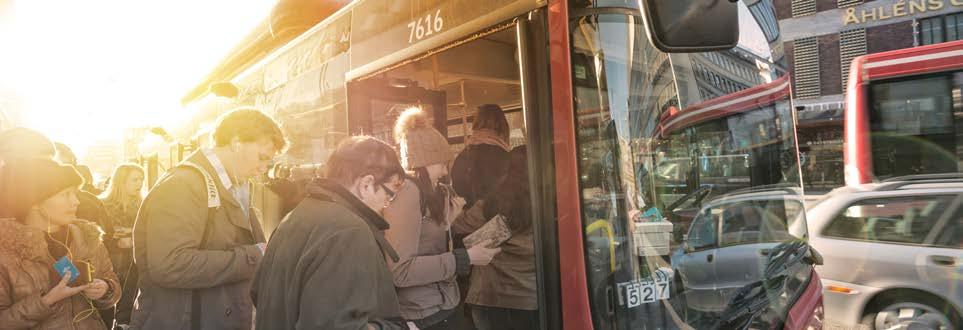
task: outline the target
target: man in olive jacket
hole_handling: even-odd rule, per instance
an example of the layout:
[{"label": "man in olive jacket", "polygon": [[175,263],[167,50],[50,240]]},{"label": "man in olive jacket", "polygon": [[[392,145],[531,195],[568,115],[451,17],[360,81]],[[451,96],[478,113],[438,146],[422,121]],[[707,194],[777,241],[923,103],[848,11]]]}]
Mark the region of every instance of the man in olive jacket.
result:
[{"label": "man in olive jacket", "polygon": [[215,147],[195,152],[158,182],[145,199],[134,226],[134,253],[140,276],[139,286],[140,292],[131,319],[131,329],[252,329],[253,307],[248,292],[258,263],[262,258],[265,239],[262,229],[251,208],[249,178],[265,172],[272,159],[287,146],[280,128],[272,119],[255,110],[236,110],[222,116],[212,135]]},{"label": "man in olive jacket", "polygon": [[351,137],[342,142],[327,162],[326,179],[316,179],[307,188],[308,195],[285,219],[276,230],[255,278],[251,293],[257,308],[257,330],[307,329],[350,330],[393,330],[410,328],[401,318],[395,288],[385,258],[397,260],[398,256],[383,235],[389,224],[379,214],[402,183],[404,172],[393,149],[385,143],[370,137]]}]

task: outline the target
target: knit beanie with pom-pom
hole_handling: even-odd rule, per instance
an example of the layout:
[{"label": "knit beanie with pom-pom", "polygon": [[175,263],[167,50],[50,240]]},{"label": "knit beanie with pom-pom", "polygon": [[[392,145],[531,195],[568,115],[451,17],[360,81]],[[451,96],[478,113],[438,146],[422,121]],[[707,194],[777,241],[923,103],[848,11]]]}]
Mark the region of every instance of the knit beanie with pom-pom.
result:
[{"label": "knit beanie with pom-pom", "polygon": [[445,164],[450,161],[452,157],[449,145],[446,138],[432,126],[429,116],[422,108],[414,107],[403,112],[397,120],[394,130],[395,138],[400,146],[400,158],[405,169],[410,170],[434,164]]}]

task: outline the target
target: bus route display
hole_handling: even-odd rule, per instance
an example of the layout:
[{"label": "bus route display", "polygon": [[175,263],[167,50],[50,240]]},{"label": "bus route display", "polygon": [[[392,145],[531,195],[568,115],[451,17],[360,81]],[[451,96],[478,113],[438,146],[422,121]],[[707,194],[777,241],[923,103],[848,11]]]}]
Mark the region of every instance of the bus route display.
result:
[{"label": "bus route display", "polygon": [[523,13],[537,8],[542,0],[445,0],[400,1],[392,0],[369,0],[359,3],[352,11],[351,38],[352,42],[351,61],[353,69],[407,48],[424,43],[429,43],[435,47],[468,35],[473,31],[477,31],[510,19]]}]

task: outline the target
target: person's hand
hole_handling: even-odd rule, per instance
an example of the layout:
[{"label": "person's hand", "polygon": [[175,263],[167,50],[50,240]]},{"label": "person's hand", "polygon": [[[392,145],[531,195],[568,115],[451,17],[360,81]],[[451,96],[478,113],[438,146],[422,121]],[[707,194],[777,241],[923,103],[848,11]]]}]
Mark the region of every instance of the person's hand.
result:
[{"label": "person's hand", "polygon": [[465,206],[467,203],[465,199],[461,197],[455,197],[451,199],[451,201],[453,210],[459,211],[463,210]]},{"label": "person's hand", "polygon": [[464,208],[466,204],[465,198],[455,196],[449,199],[449,208],[447,218],[449,224],[453,223],[464,211]]},{"label": "person's hand", "polygon": [[471,265],[482,266],[488,265],[497,254],[501,252],[501,249],[497,247],[491,249],[489,246],[495,243],[493,240],[489,239],[473,246],[467,250]]},{"label": "person's hand", "polygon": [[41,297],[41,302],[45,305],[49,307],[62,300],[73,296],[86,290],[91,284],[75,287],[68,286],[68,282],[73,276],[70,271],[66,271],[62,277],[61,281],[46,294]]},{"label": "person's hand", "polygon": [[88,284],[86,289],[83,290],[84,296],[91,300],[98,300],[104,297],[110,286],[104,280],[100,279],[95,279],[92,283]]}]

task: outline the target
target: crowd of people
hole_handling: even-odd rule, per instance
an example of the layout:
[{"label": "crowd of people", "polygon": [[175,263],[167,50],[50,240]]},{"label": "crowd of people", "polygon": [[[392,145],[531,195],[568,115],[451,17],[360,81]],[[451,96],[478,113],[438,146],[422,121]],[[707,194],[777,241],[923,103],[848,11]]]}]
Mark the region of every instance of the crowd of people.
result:
[{"label": "crowd of people", "polygon": [[[264,175],[289,144],[277,122],[256,109],[239,109],[221,115],[211,135],[211,147],[198,150],[165,173],[150,187],[144,187],[145,170],[136,164],[117,165],[105,190],[95,189],[89,169],[79,164],[67,145],[55,143],[36,131],[20,127],[0,132],[0,329],[530,329],[538,327],[533,237],[526,147],[509,147],[509,125],[501,108],[495,105],[480,106],[464,149],[456,155],[424,111],[413,107],[399,116],[394,129],[396,145],[368,136],[345,137],[324,164],[322,173],[299,188],[296,201],[283,201],[286,216],[269,238],[264,232],[252,201],[253,178]],[[468,245],[462,240],[495,219],[503,221],[511,237]]]}]

